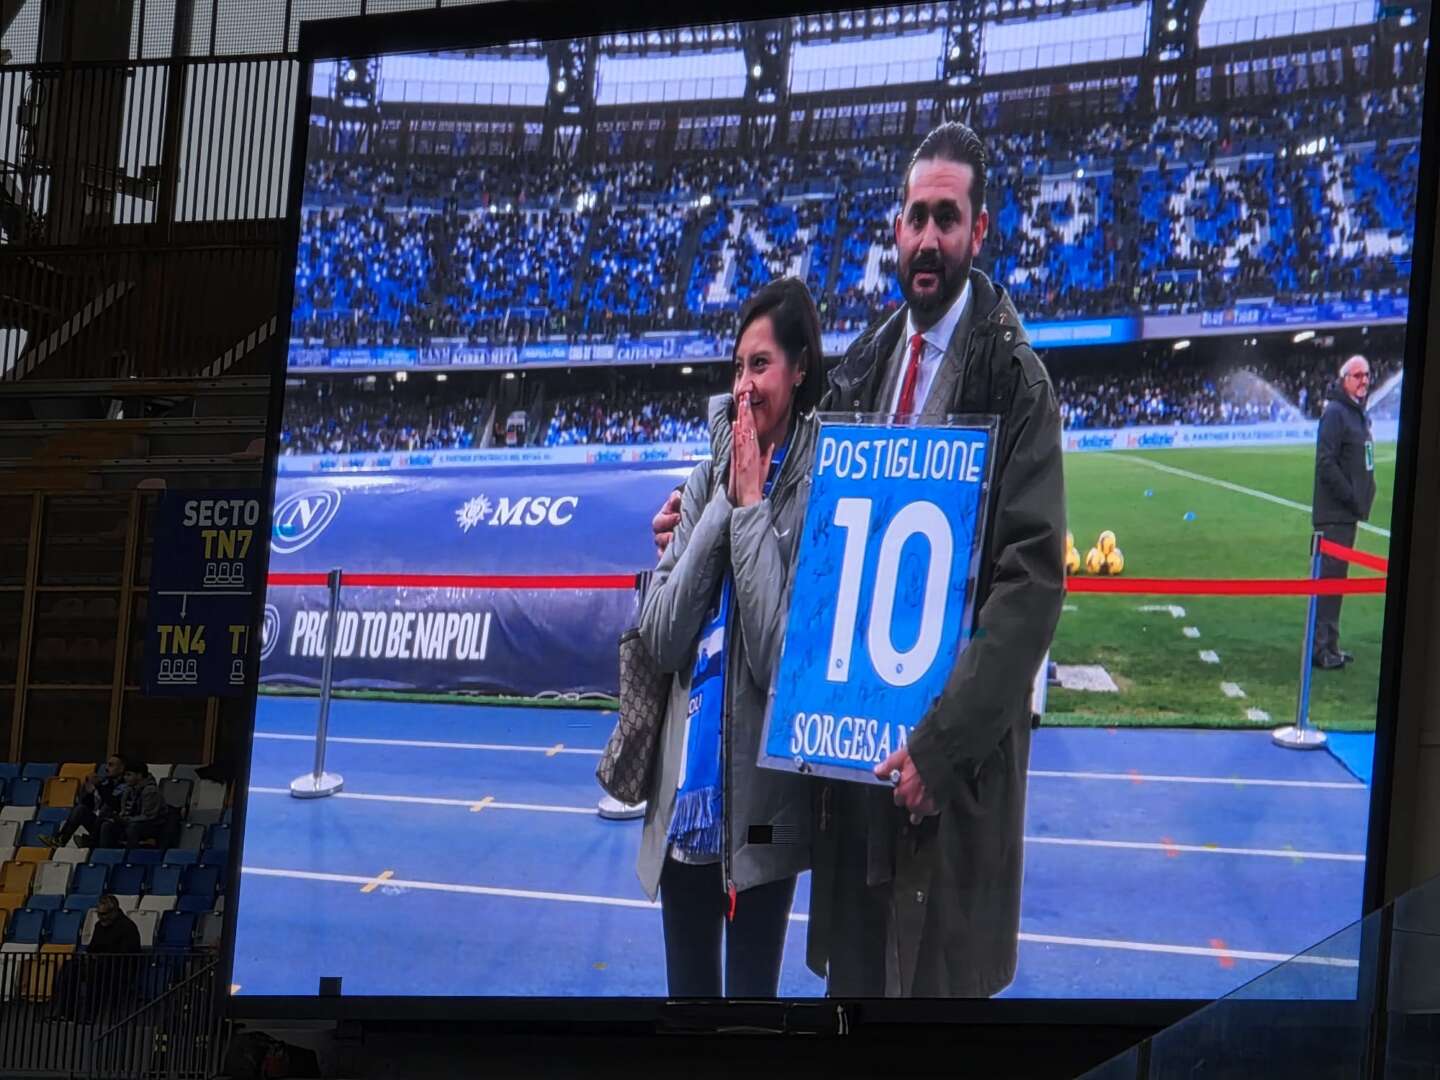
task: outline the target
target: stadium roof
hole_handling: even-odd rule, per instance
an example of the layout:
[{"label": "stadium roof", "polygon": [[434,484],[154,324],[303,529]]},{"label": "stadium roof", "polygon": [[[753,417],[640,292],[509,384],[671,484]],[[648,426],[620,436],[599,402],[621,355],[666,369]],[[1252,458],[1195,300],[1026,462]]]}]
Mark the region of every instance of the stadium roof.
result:
[{"label": "stadium roof", "polygon": [[982,74],[996,74],[1142,56],[1146,50],[1149,4],[1139,4],[1129,7],[1037,19],[1029,18],[992,23],[986,26],[983,42]]},{"label": "stadium roof", "polygon": [[1198,31],[1200,48],[1208,48],[1269,38],[1297,35],[1367,24],[1375,21],[1377,12],[1376,0],[1266,0],[1265,5],[1256,5],[1253,0],[1207,0],[1200,16]]}]

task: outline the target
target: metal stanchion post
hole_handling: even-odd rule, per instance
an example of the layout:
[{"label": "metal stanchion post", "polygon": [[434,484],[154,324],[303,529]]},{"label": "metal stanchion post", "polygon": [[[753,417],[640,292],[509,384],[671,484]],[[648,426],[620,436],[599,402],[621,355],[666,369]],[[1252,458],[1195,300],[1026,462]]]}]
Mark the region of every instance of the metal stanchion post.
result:
[{"label": "metal stanchion post", "polygon": [[319,798],[335,794],[344,788],[342,775],[324,771],[329,711],[332,693],[333,660],[338,636],[338,617],[342,572],[337,567],[328,574],[329,602],[324,637],[320,701],[316,735],[313,771],[296,778],[290,785],[291,796],[298,798]]},{"label": "metal stanchion post", "polygon": [[[1312,669],[1312,657],[1317,617],[1318,594],[1311,593],[1309,601],[1306,628],[1301,659],[1301,671],[1295,723],[1272,731],[1272,739],[1277,745],[1287,748],[1309,750],[1323,748],[1327,740],[1325,733],[1311,727],[1309,720],[1309,705]],[[1318,530],[1312,534],[1311,580],[1319,580],[1322,560],[1320,545],[1322,534]]]}]

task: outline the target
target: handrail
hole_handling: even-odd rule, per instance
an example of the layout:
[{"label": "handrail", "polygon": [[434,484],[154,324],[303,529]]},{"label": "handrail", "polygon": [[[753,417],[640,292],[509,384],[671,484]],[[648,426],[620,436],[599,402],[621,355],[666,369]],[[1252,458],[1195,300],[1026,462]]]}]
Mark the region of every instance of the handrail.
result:
[{"label": "handrail", "polygon": [[205,964],[197,971],[169,988],[162,994],[144,1004],[138,1009],[112,1024],[110,1028],[98,1035],[93,1041],[98,1045],[142,1015],[165,1002],[194,981],[214,972],[219,966],[219,961],[217,956]]}]

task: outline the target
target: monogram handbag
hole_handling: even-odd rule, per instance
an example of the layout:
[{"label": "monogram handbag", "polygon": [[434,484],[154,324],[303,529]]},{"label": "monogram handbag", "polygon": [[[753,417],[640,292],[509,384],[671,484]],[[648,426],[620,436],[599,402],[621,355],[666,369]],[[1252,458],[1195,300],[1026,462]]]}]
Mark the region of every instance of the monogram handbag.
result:
[{"label": "monogram handbag", "polygon": [[[597,765],[596,777],[603,790],[619,801],[632,805],[645,801],[648,796],[673,676],[661,672],[641,637],[638,627],[631,627],[619,639],[619,718]],[[637,575],[637,612],[643,607],[644,593],[649,583],[649,573]]]}]

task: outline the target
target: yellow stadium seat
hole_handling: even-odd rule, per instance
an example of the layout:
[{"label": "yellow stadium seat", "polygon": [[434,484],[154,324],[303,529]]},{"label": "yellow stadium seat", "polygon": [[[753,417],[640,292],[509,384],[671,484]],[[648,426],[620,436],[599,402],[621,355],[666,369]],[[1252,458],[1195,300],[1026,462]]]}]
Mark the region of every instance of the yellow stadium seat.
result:
[{"label": "yellow stadium seat", "polygon": [[59,970],[75,952],[75,945],[41,945],[39,954],[26,959],[22,976],[23,995],[26,999],[36,1003],[50,1000]]},{"label": "yellow stadium seat", "polygon": [[52,854],[51,848],[38,847],[22,847],[18,849],[14,857],[14,862],[26,864],[35,864],[50,861]]},{"label": "yellow stadium seat", "polygon": [[28,897],[36,870],[35,865],[16,861],[9,861],[0,866],[0,896],[17,893],[21,898],[21,903],[13,906],[22,907],[24,899]]},{"label": "yellow stadium seat", "polygon": [[57,775],[63,778],[72,778],[78,781],[82,781],[96,771],[95,763],[74,762],[62,764]]},{"label": "yellow stadium seat", "polygon": [[58,776],[46,779],[42,799],[42,806],[57,808],[69,808],[74,805],[75,800],[80,788],[80,781],[74,778]]},{"label": "yellow stadium seat", "polygon": [[14,891],[16,892],[0,892],[0,917],[0,931],[3,931],[3,923],[8,920],[8,916],[15,911],[23,909],[28,901],[28,892]]}]

